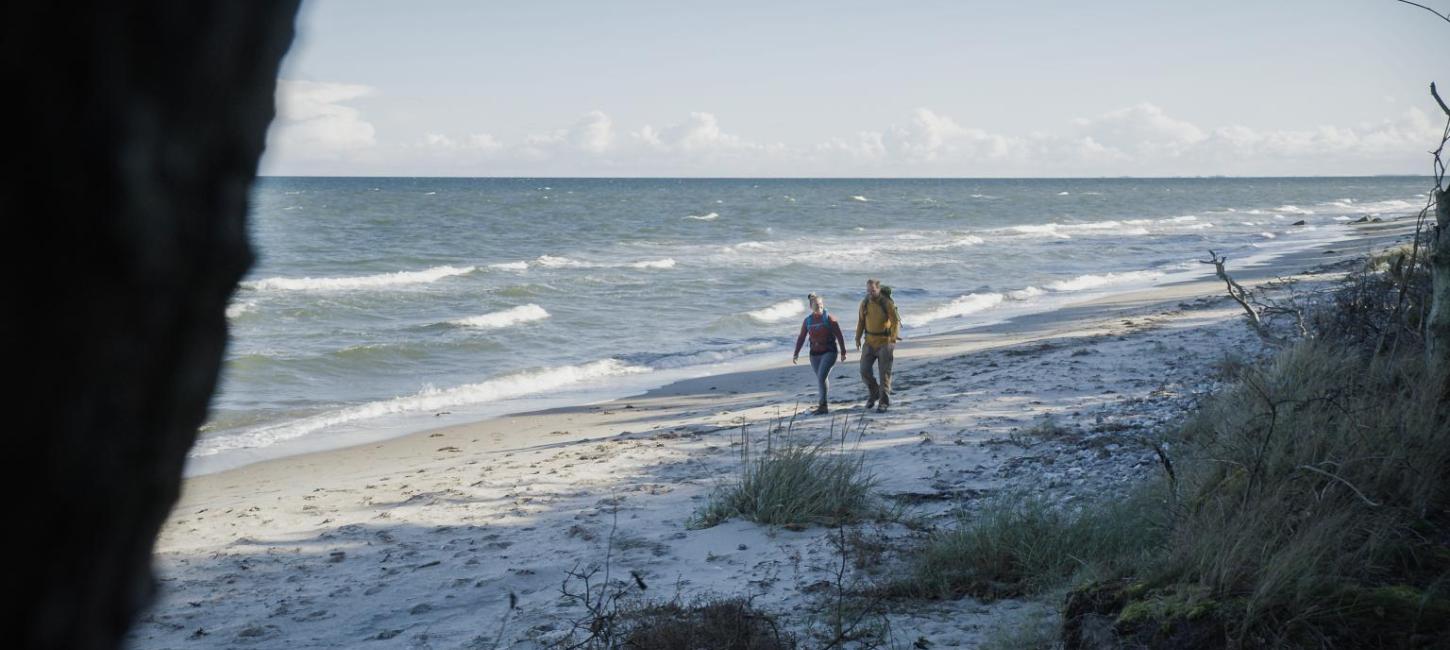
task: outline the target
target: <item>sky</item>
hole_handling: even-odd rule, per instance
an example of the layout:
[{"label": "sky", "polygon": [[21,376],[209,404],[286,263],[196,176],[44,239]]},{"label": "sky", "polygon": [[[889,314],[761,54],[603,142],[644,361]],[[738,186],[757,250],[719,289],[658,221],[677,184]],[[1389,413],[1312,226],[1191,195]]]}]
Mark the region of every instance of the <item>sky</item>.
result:
[{"label": "sky", "polygon": [[[1450,90],[1450,22],[1394,0],[1055,1],[773,2],[534,2],[304,0],[296,38],[279,74],[277,109],[260,172],[267,175],[375,176],[864,177],[1259,176],[1425,174],[1446,120],[1427,92],[1431,80]],[[1450,0],[1422,2],[1450,13]]]}]

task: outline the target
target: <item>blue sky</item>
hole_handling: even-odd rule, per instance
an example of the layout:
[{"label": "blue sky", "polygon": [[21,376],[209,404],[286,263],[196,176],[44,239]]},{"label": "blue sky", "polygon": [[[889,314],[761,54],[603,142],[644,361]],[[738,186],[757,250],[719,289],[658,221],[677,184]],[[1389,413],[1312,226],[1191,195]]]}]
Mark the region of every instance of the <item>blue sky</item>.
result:
[{"label": "blue sky", "polygon": [[339,175],[748,176],[949,176],[1280,175],[1422,173],[1444,121],[1427,95],[1429,80],[1450,86],[1450,23],[1392,0],[1238,2],[957,2],[513,3],[316,0],[304,3],[295,44],[283,65],[278,112],[262,173]]}]

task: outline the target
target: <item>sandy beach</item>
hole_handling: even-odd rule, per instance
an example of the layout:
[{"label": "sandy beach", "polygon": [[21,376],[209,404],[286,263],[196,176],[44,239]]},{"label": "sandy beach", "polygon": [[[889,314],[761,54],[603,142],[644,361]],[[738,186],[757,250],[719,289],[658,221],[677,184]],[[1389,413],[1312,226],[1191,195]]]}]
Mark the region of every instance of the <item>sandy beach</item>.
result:
[{"label": "sandy beach", "polygon": [[[189,479],[156,547],[159,600],[131,634],[132,648],[250,647],[543,648],[567,634],[584,612],[560,595],[568,571],[607,560],[613,576],[636,577],[659,600],[712,594],[750,596],[811,646],[812,605],[841,580],[833,528],[777,529],[737,519],[697,531],[686,524],[713,491],[739,473],[742,435],[759,441],[778,426],[802,440],[822,440],[848,430],[846,446],[863,455],[885,501],[907,508],[910,522],[860,524],[852,533],[881,540],[882,557],[850,569],[845,579],[858,584],[883,576],[914,537],[994,493],[1037,493],[1063,503],[1110,496],[1160,470],[1154,451],[1142,442],[1218,385],[1213,368],[1228,356],[1253,357],[1263,348],[1218,280],[1209,278],[1072,303],[1057,310],[966,330],[903,340],[897,351],[893,410],[864,414],[855,351],[833,371],[831,416],[806,416],[815,388],[805,363],[694,379],[607,403],[528,413],[409,435],[384,442],[276,460]],[[985,603],[968,600],[891,603],[890,636],[905,647],[924,638],[931,646],[973,647],[990,628],[1026,607],[1016,600]],[[1310,283],[1334,281],[1358,257],[1407,237],[1410,219],[1357,226],[1357,238],[1285,256],[1259,268],[1228,268],[1246,286],[1295,275]],[[1046,422],[1061,434],[1046,440],[1025,434]]]}]

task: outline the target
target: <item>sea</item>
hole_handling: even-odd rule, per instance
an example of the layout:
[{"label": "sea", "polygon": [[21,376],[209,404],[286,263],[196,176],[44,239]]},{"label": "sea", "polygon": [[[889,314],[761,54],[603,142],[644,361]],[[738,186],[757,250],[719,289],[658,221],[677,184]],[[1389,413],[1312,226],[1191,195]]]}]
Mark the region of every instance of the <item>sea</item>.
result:
[{"label": "sea", "polygon": [[[677,380],[787,362],[811,292],[821,294],[850,337],[867,277],[891,286],[903,320],[904,346],[917,336],[978,326],[1096,296],[1204,276],[1208,249],[1229,256],[1231,269],[1266,263],[1277,256],[1347,237],[1353,220],[1414,214],[1424,203],[1429,181],[1415,177],[1107,179],[770,179],[312,178],[263,177],[251,191],[249,229],[258,258],[226,310],[231,335],[219,388],[187,465],[191,475],[215,472],[266,459],[359,444],[442,426],[538,409],[592,403],[633,394]],[[802,391],[814,385],[802,370]]]}]

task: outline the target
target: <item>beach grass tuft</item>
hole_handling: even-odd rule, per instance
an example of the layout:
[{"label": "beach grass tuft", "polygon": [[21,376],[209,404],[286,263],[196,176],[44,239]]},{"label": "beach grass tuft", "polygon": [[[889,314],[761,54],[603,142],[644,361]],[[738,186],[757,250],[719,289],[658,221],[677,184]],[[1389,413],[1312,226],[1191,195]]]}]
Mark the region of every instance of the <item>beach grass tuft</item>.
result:
[{"label": "beach grass tuft", "polygon": [[837,439],[834,428],[825,440],[812,442],[795,439],[792,426],[787,425],[783,433],[776,434],[781,427],[771,427],[765,439],[765,448],[757,451],[747,429],[742,428],[741,471],[738,479],[716,491],[705,505],[696,512],[689,523],[691,528],[709,528],[735,516],[766,525],[836,525],[886,517],[889,512],[875,495],[876,478],[865,468],[862,454],[844,444],[845,432]]}]

